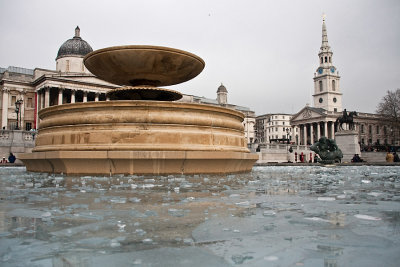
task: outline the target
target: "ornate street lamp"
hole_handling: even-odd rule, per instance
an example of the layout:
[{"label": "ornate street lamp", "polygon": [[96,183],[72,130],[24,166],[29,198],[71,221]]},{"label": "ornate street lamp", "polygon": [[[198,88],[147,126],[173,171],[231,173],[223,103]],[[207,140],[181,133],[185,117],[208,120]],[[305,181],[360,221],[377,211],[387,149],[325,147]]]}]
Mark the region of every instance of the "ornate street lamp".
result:
[{"label": "ornate street lamp", "polygon": [[19,124],[19,123],[21,119],[20,118],[20,114],[21,116],[20,111],[21,105],[23,101],[21,100],[17,100],[15,103],[15,110],[17,117],[17,121],[16,125],[15,130],[19,130],[20,129]]}]

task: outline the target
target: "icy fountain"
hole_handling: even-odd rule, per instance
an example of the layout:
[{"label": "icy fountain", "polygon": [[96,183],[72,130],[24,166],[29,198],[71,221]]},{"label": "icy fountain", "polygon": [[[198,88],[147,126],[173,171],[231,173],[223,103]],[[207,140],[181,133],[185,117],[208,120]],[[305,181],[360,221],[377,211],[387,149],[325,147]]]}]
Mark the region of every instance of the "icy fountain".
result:
[{"label": "icy fountain", "polygon": [[84,59],[85,66],[100,79],[123,86],[107,93],[111,101],[67,104],[45,108],[38,113],[41,121],[35,147],[32,153],[19,155],[28,171],[71,174],[163,174],[234,173],[250,171],[258,156],[250,153],[245,140],[242,123],[244,116],[241,112],[221,107],[201,104],[172,102],[183,97],[179,92],[158,87],[177,84],[190,80],[199,74],[205,66],[204,61],[196,55],[180,50],[165,47],[151,46],[119,46],[97,50],[87,55]]}]

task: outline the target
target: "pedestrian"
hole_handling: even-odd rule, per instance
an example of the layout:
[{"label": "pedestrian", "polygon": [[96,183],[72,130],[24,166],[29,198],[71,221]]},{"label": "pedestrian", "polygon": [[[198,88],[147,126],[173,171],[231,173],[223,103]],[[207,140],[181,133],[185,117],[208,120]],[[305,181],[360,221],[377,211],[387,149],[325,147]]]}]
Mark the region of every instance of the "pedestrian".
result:
[{"label": "pedestrian", "polygon": [[395,152],[393,152],[394,162],[400,162],[400,159],[397,153]]},{"label": "pedestrian", "polygon": [[388,150],[386,157],[386,162],[390,163],[393,162],[394,162],[394,158],[393,154],[391,154]]},{"label": "pedestrian", "polygon": [[8,158],[9,163],[14,163],[16,159],[16,157],[12,154],[14,153],[10,153],[10,154]]}]

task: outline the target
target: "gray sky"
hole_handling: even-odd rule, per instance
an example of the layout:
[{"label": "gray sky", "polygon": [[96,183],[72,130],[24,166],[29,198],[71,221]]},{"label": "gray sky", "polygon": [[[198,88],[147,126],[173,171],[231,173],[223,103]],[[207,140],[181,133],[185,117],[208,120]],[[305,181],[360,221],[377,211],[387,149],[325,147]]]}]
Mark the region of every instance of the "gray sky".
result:
[{"label": "gray sky", "polygon": [[183,93],[216,98],[216,91],[221,82],[227,87],[229,103],[251,107],[258,115],[269,113],[296,113],[308,103],[312,104],[313,80],[314,73],[318,66],[318,54],[321,42],[322,14],[325,12],[329,43],[333,52],[333,62],[341,76],[340,84],[343,95],[343,108],[365,112],[374,112],[378,103],[388,90],[400,89],[400,0],[306,0],[302,1],[290,0],[200,0],[95,0],[91,1],[75,0],[64,1],[50,0],[0,0],[0,36],[0,67],[15,66],[19,67],[55,69],[55,60],[59,47],[68,39],[73,38],[75,26],[79,25],[82,38],[88,42],[94,50],[117,45],[143,44],[166,46],[184,50],[199,55],[207,64],[202,73],[191,81],[170,87]]}]

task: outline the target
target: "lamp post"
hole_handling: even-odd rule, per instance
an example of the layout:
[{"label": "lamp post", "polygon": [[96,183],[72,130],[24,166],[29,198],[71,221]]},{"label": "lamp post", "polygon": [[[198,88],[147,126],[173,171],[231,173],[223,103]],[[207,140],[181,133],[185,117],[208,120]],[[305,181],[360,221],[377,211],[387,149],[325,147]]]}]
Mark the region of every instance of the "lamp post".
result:
[{"label": "lamp post", "polygon": [[290,162],[289,155],[289,151],[288,147],[289,141],[289,128],[286,128],[286,142],[287,140],[286,144],[287,158],[287,162]]},{"label": "lamp post", "polygon": [[15,130],[19,130],[20,129],[19,124],[19,123],[21,119],[20,118],[20,114],[21,116],[20,111],[21,105],[23,101],[21,100],[17,100],[15,103],[15,109],[17,120],[17,121],[16,125]]}]

